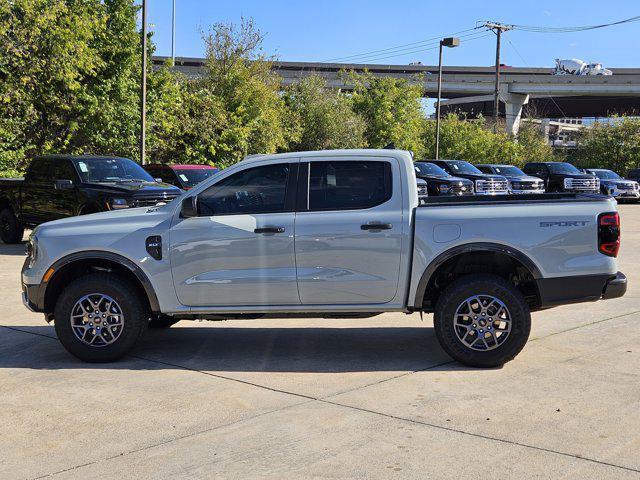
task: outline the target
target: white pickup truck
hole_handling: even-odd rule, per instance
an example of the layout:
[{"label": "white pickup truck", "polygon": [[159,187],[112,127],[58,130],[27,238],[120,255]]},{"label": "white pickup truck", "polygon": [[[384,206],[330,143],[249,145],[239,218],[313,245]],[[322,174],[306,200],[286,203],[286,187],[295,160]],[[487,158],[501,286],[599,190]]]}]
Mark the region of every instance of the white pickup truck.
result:
[{"label": "white pickup truck", "polygon": [[525,345],[530,331],[530,312],[563,304],[618,297],[626,292],[626,277],[615,268],[621,233],[614,199],[594,194],[505,195],[494,197],[436,197],[419,200],[411,153],[398,150],[340,150],[254,156],[218,173],[165,206],[114,211],[64,219],[40,225],[31,234],[22,275],[23,301],[28,308],[45,314],[46,321],[54,320],[58,338],[70,353],[89,362],[113,361],[129,352],[148,326],[168,326],[182,319],[225,319],[265,317],[367,317],[386,312],[433,312],[436,336],[447,353],[464,364],[483,367],[498,366],[514,358]]}]

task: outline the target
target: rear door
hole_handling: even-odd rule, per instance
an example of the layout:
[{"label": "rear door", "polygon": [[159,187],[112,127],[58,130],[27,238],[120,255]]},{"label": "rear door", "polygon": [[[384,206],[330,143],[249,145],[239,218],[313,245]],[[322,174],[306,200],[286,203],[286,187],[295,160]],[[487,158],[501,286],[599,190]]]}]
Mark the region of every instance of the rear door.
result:
[{"label": "rear door", "polygon": [[51,199],[54,189],[54,181],[52,177],[52,158],[34,158],[31,163],[24,181],[22,185],[22,215],[24,220],[28,223],[41,223],[54,219]]},{"label": "rear door", "polygon": [[177,219],[170,231],[170,256],[175,289],[181,304],[194,307],[245,306],[266,306],[299,304],[295,266],[294,233],[294,207],[298,166],[297,159],[288,159],[263,165],[250,166],[223,178],[197,195],[198,217]]},{"label": "rear door", "polygon": [[402,187],[398,159],[383,157],[337,157],[301,162],[300,167],[298,209],[296,216],[296,261],[298,288],[302,304],[382,304],[392,301],[396,294],[401,260],[403,227],[402,210]]}]

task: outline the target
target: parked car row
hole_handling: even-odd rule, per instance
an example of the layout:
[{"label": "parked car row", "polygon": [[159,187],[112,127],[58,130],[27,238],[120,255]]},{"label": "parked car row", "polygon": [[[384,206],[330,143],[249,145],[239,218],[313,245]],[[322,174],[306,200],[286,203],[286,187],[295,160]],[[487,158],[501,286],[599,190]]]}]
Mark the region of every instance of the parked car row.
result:
[{"label": "parked car row", "polygon": [[[586,169],[580,170],[569,162],[528,162],[523,169],[510,165],[486,164],[473,165],[469,162],[458,160],[426,160],[415,162],[416,177],[427,182],[426,191],[429,196],[491,195],[508,194],[575,193],[602,193],[620,200],[640,200],[640,187],[638,181],[621,177],[613,171],[604,169]],[[635,178],[640,179],[640,168]]]}]

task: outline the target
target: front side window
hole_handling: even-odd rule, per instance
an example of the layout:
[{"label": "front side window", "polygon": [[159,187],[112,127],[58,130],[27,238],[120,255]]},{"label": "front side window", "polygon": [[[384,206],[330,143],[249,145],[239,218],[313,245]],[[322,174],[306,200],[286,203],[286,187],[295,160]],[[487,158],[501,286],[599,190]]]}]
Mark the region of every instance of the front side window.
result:
[{"label": "front side window", "polygon": [[285,200],[287,191],[287,186],[290,170],[290,164],[285,163],[249,168],[238,172],[222,180],[208,188],[198,196],[198,213],[203,216],[241,214],[254,214],[282,212],[286,210]]},{"label": "front side window", "polygon": [[391,198],[392,190],[391,165],[385,161],[324,161],[311,163],[309,185],[309,210],[327,210],[360,209],[370,208],[383,203]]},{"label": "front side window", "polygon": [[75,181],[77,180],[75,171],[70,161],[65,159],[63,160],[58,160],[54,162],[53,175],[53,180],[70,180]]}]

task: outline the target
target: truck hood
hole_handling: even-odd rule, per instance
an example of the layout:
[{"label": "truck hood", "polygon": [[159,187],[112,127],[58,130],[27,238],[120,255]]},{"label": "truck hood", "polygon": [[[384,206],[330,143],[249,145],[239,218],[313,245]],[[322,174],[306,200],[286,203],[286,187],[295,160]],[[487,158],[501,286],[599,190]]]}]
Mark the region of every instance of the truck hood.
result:
[{"label": "truck hood", "polygon": [[181,189],[173,185],[167,183],[135,182],[120,183],[104,182],[92,182],[90,183],[84,183],[83,185],[90,188],[96,188],[105,191],[110,191],[128,196],[141,195],[161,195],[165,193],[173,195],[181,193]]},{"label": "truck hood", "polygon": [[101,233],[110,234],[126,233],[133,230],[142,229],[148,226],[156,225],[172,217],[173,211],[172,206],[168,204],[160,208],[154,207],[146,207],[123,209],[65,218],[41,224],[36,229],[39,236],[55,236],[78,235],[86,236]]},{"label": "truck hood", "polygon": [[638,182],[636,182],[632,180],[620,179],[601,179],[600,181],[601,185],[608,185],[612,186],[623,185],[632,185]]},{"label": "truck hood", "polygon": [[524,181],[531,182],[538,182],[543,180],[537,177],[525,175],[526,176],[508,175],[502,175],[505,177],[510,181],[520,182]]},{"label": "truck hood", "polygon": [[426,180],[432,180],[444,183],[451,183],[461,185],[467,184],[471,184],[471,181],[460,177],[452,176],[446,176],[430,175],[418,174],[416,171],[416,177]]},{"label": "truck hood", "polygon": [[485,180],[502,181],[506,180],[504,176],[487,174],[461,174],[459,173],[458,175],[463,178],[471,180]]}]

